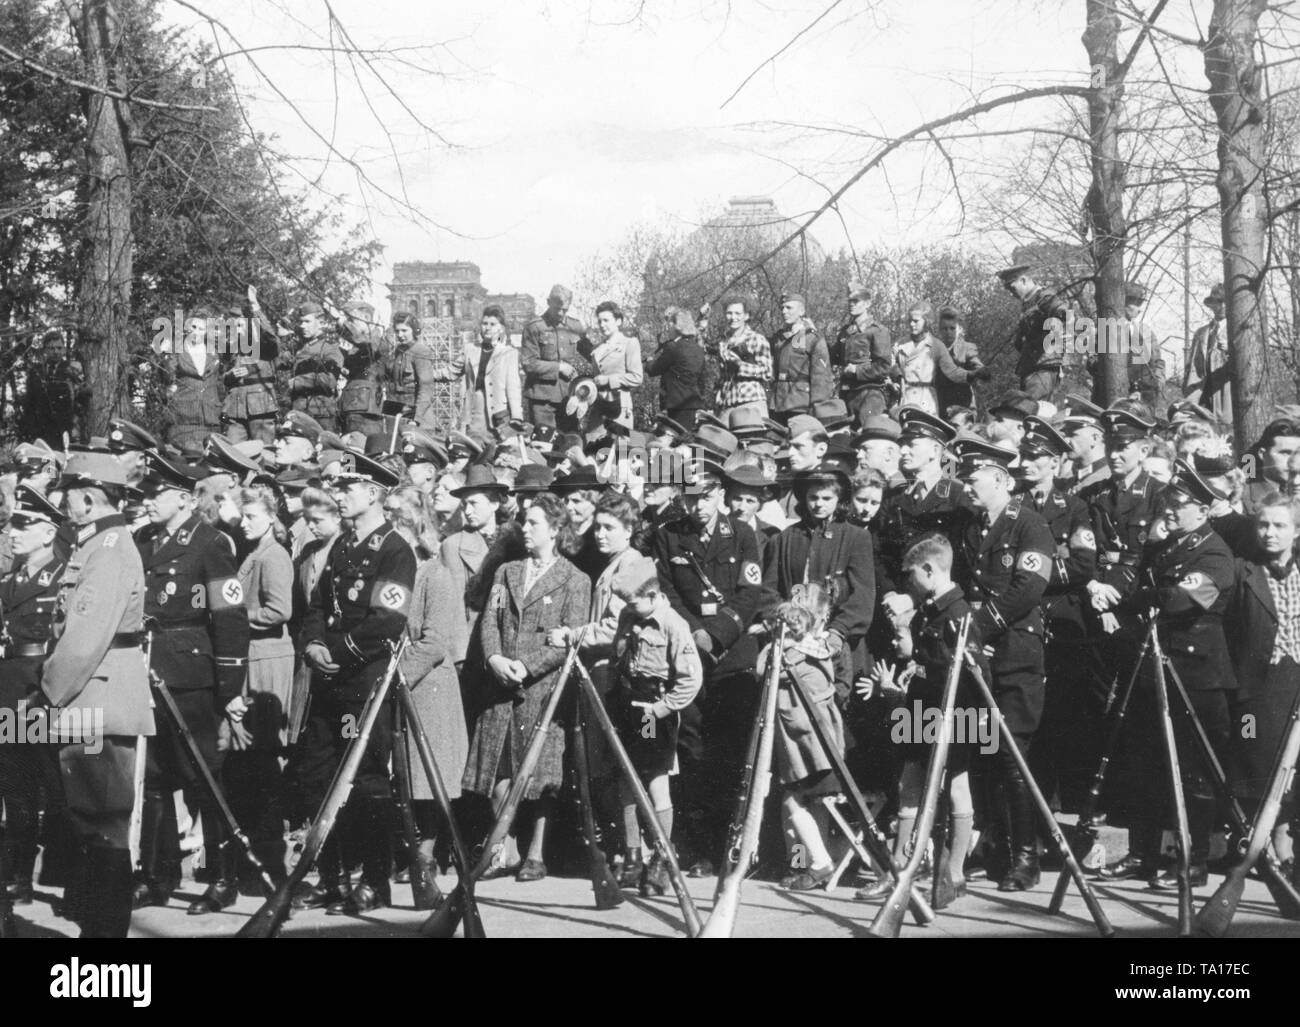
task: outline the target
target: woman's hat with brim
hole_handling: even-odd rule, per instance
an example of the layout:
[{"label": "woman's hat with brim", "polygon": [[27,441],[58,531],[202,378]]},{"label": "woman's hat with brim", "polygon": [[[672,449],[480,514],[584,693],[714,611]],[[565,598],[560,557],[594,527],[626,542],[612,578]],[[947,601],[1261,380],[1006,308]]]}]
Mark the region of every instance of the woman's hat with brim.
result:
[{"label": "woman's hat with brim", "polygon": [[489,466],[478,464],[473,464],[468,468],[464,485],[450,491],[450,494],[458,498],[463,498],[473,493],[483,493],[503,495],[510,491],[510,486],[506,483],[499,481]]}]

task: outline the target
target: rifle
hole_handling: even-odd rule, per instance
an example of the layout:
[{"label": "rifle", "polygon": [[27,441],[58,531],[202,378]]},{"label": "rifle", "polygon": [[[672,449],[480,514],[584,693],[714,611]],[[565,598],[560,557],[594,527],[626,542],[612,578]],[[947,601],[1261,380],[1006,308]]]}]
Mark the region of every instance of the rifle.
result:
[{"label": "rifle", "polygon": [[[810,700],[798,677],[791,675],[791,684],[794,694],[807,713],[818,740],[863,827],[863,844],[868,853],[877,864],[896,879],[899,872],[899,865],[894,859],[888,840],[878,825],[848,768],[840,751],[834,746],[829,727],[823,721],[819,710]],[[934,912],[919,890],[914,888],[909,899],[909,908],[916,923],[920,926],[926,926],[935,920]]]},{"label": "rifle", "polygon": [[577,784],[583,831],[588,858],[588,867],[597,909],[604,910],[615,908],[624,901],[618,882],[611,875],[605,854],[599,843],[593,809],[589,759],[584,724],[585,695],[580,693],[577,701],[573,726],[573,762]]},{"label": "rifle", "polygon": [[767,722],[765,715],[766,705],[766,682],[760,695],[758,714],[753,719],[746,749],[746,760],[741,777],[741,787],[735,798],[734,814],[728,827],[724,856],[715,889],[714,900],[716,904],[724,881],[737,865],[741,839],[744,829],[748,800],[753,788],[761,739]]},{"label": "rifle", "polygon": [[1000,743],[1008,747],[1021,775],[1029,790],[1041,817],[1079,890],[1087,908],[1101,936],[1108,938],[1114,935],[1114,930],[1096,897],[1038,785],[1006,722],[1005,718],[970,648],[965,651],[964,658],[984,701],[998,724]]},{"label": "rifle", "polygon": [[[1179,848],[1177,866],[1179,900],[1178,923],[1178,937],[1190,936],[1192,929],[1192,894],[1190,882],[1190,833],[1178,755],[1173,727],[1165,667],[1164,654],[1158,638],[1158,631],[1153,630],[1151,635],[1156,677],[1156,696],[1174,803]],[[1152,610],[1151,619],[1154,624],[1158,611]]]},{"label": "rifle", "polygon": [[1221,937],[1228,931],[1243,893],[1246,878],[1251,869],[1268,855],[1267,849],[1285,797],[1292,783],[1300,750],[1300,695],[1296,697],[1290,716],[1290,725],[1275,763],[1268,790],[1248,834],[1240,843],[1245,857],[1229,870],[1224,881],[1196,917],[1195,923],[1199,932],[1215,937]]},{"label": "rifle", "polygon": [[409,637],[404,634],[394,646],[385,672],[372,689],[362,712],[357,735],[351,740],[305,840],[302,855],[288,876],[235,936],[242,938],[275,938],[289,913],[294,891],[314,865],[346,802],[366,751],[374,727],[397,673],[399,661],[409,643]]},{"label": "rifle", "polygon": [[421,722],[409,688],[400,674],[396,684],[398,698],[406,717],[406,723],[413,732],[417,751],[427,778],[441,810],[447,821],[452,844],[452,852],[461,885],[457,890],[457,915],[463,917],[465,938],[483,938],[484,932],[469,877],[470,859],[451,805],[451,801]]},{"label": "rifle", "polygon": [[[1132,672],[1123,691],[1118,696],[1110,714],[1111,719],[1098,766],[1080,809],[1077,823],[1072,833],[1072,851],[1088,853],[1097,839],[1097,811],[1112,755],[1119,744],[1128,706],[1145,659],[1149,651],[1155,624],[1154,620],[1149,625]],[[1069,875],[1064,867],[1059,875],[1048,909],[1051,914],[1059,913],[1068,887]]]},{"label": "rifle", "polygon": [[971,618],[968,612],[960,622],[952,663],[941,700],[942,725],[939,737],[929,754],[922,805],[912,833],[910,857],[899,871],[893,889],[868,930],[874,938],[895,938],[899,936],[906,900],[910,896],[914,879],[920,868],[933,827],[940,790],[944,782],[948,754],[954,730],[954,708]]},{"label": "rifle", "polygon": [[761,693],[759,714],[762,724],[757,750],[747,793],[743,798],[744,814],[741,833],[726,855],[726,863],[720,876],[714,904],[709,919],[700,933],[700,937],[732,937],[743,880],[756,856],[764,804],[768,793],[773,757],[779,686],[783,667],[783,649],[787,625],[780,623],[772,640],[769,652],[769,671]]},{"label": "rifle", "polygon": [[[679,903],[688,937],[702,937],[699,914],[688,891],[670,840],[665,833],[651,801],[605,708],[584,664],[578,658],[575,664],[578,672],[581,694],[586,696],[588,703],[618,762],[624,778],[633,790],[634,798],[642,817],[646,822],[656,846],[666,862],[670,879]],[[572,648],[576,654],[576,642]]]},{"label": "rifle", "polygon": [[422,860],[420,852],[420,837],[414,814],[405,716],[402,707],[394,706],[393,711],[395,725],[394,750],[392,754],[392,768],[396,786],[396,803],[401,823],[403,839],[408,855],[408,868],[415,910],[432,910],[442,896],[427,860]]},{"label": "rifle", "polygon": [[251,842],[236,820],[219,785],[203,757],[200,750],[169,689],[161,677],[150,668],[149,673],[150,683],[160,697],[174,726],[182,736],[190,761],[197,773],[209,800],[217,809],[226,825],[230,836],[222,845],[238,844],[244,857],[258,874],[269,895],[275,892],[276,884],[266,868],[252,850]]},{"label": "rifle", "polygon": [[506,798],[500,808],[481,855],[465,881],[460,881],[454,891],[431,914],[419,930],[420,936],[432,938],[450,938],[462,917],[466,889],[472,887],[492,865],[502,848],[541,756],[549,727],[554,718],[567,681],[577,659],[577,650],[586,631],[584,627],[573,642],[557,677],[552,686],[541,715],[533,727],[522,759]]}]

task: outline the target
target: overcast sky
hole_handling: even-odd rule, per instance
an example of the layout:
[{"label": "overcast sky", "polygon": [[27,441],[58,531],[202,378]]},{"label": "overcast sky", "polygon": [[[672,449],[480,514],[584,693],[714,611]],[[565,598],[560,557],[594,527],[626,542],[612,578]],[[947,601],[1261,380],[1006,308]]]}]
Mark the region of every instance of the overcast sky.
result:
[{"label": "overcast sky", "polygon": [[[821,184],[839,184],[874,150],[870,139],[780,128],[766,122],[843,126],[856,130],[897,132],[1009,87],[1085,81],[1087,62],[1079,40],[1082,3],[844,0],[723,106],[744,79],[831,5],[831,0],[546,0],[332,0],[338,15],[359,47],[393,48],[437,45],[437,50],[400,53],[441,72],[441,78],[385,64],[384,75],[420,119],[446,140],[422,128],[369,76],[367,93],[377,118],[345,70],[336,102],[329,55],[301,50],[267,50],[255,58],[314,126],[359,162],[383,189],[405,196],[442,231],[402,214],[396,203],[366,192],[341,161],[323,168],[324,145],[246,64],[232,64],[252,92],[257,128],[278,134],[304,176],[321,178],[353,220],[368,218],[388,251],[372,298],[383,312],[392,261],[469,259],[479,264],[489,291],[545,293],[553,282],[569,279],[578,264],[638,220],[667,218],[689,225],[732,195],[770,194],[788,216],[810,211],[826,198]],[[887,178],[875,172],[854,188],[840,210],[858,245],[906,243],[955,236],[959,215],[953,199],[941,200],[944,171],[931,150],[891,158]],[[326,9],[320,0],[197,0],[197,5],[222,20],[246,47],[328,44]],[[996,258],[1008,255],[1011,241],[964,232],[961,244]],[[1009,144],[963,143],[971,174]],[[847,241],[839,220],[827,217],[813,232],[832,252]],[[1049,124],[1057,100],[998,119]],[[194,15],[172,7],[177,23],[195,24]]]}]

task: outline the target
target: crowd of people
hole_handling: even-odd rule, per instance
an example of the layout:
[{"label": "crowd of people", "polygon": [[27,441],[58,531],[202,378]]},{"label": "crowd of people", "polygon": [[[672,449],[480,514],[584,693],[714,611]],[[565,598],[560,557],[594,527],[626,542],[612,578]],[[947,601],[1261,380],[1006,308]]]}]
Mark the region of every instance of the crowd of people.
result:
[{"label": "crowd of people", "polygon": [[[572,646],[579,651],[687,874],[709,877],[723,865],[764,675],[780,662],[775,772],[780,783],[777,877],[793,891],[826,887],[843,844],[829,825],[839,756],[891,825],[900,857],[912,842],[929,743],[906,716],[938,706],[963,620],[1008,727],[1055,810],[1078,810],[1098,764],[1107,709],[1130,672],[1139,678],[1103,802],[1107,817],[1129,829],[1128,855],[1092,868],[1102,877],[1176,886],[1160,840],[1174,822],[1161,755],[1153,666],[1139,660],[1152,622],[1241,803],[1259,804],[1300,689],[1300,571],[1294,561],[1300,476],[1300,409],[1287,409],[1240,455],[1207,391],[1158,409],[1158,367],[1134,373],[1134,395],[1105,409],[1061,390],[1047,334],[1057,303],[1021,265],[1001,274],[1025,308],[1015,335],[1023,389],[975,404],[971,387],[990,376],[952,308],[914,307],[901,343],[871,316],[869,290],[852,287],[844,326],[828,344],[792,293],[781,298],[782,328],[769,340],[751,326],[752,300],[722,302],[722,333],[709,334],[709,309],[668,308],[659,349],[647,365],[616,303],[596,307],[596,340],[568,311],[572,294],[558,285],[514,351],[499,307],[485,310],[480,337],[448,364],[421,343],[418,317],[398,312],[382,352],[315,302],[297,309],[297,342],[219,360],[206,349],[201,316],[172,355],[178,401],[165,439],[123,419],[84,444],[37,438],[19,445],[0,479],[9,544],[1,586],[0,706],[47,726],[48,745],[0,744],[3,906],[31,902],[36,855],[86,936],[125,936],[133,907],[169,904],[181,881],[185,818],[200,824],[207,889],[187,907],[197,917],[232,905],[242,871],[229,826],[203,786],[176,722],[151,700],[150,686],[164,683],[261,862],[283,881],[291,839],[317,812],[398,640],[409,639],[399,665],[469,838],[480,840],[520,771],[525,745]],[[393,879],[447,863],[447,824],[421,774],[409,775],[419,840],[413,868],[395,845],[394,766],[410,759],[397,720],[378,718],[346,806],[295,906],[354,916],[390,903]],[[965,738],[948,760],[953,897],[978,873],[1011,892],[1038,884],[1044,829],[1010,748]],[[487,873],[540,881],[569,844],[564,796],[572,792],[571,705],[549,726],[520,821]],[[592,731],[588,759],[595,816],[622,885],[663,893],[667,869],[607,745]],[[1203,885],[1224,841],[1225,800],[1184,716],[1176,719],[1194,886]],[[452,431],[430,428],[431,382],[464,381],[464,402]],[[660,412],[653,426],[637,425],[633,397],[649,377],[660,378]],[[867,875],[857,897],[870,902],[889,891],[889,874]],[[1291,860],[1291,804],[1272,841],[1280,859]],[[274,388],[277,365],[290,368],[288,410]],[[708,358],[721,370],[716,396],[701,392]],[[981,702],[965,678],[957,702],[977,712]],[[1198,336],[1211,378],[1216,338]],[[242,316],[264,319],[252,292]],[[792,699],[796,678],[813,708]]]}]

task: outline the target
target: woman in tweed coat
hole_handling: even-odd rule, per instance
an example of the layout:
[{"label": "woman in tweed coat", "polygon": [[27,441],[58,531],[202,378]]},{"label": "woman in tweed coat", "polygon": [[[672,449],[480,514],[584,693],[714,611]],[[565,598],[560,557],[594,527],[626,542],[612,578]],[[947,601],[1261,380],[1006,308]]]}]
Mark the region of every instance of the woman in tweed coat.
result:
[{"label": "woman in tweed coat", "polygon": [[[557,680],[566,650],[546,645],[547,633],[562,626],[585,623],[589,610],[590,580],[558,553],[569,533],[569,518],[564,503],[552,494],[542,493],[529,509],[522,529],[527,557],[499,567],[480,624],[480,638],[488,665],[486,705],[477,721],[463,785],[468,790],[491,796],[497,811],[504,801],[523,755],[528,736]],[[536,881],[546,876],[543,854],[546,821],[562,779],[565,736],[563,725],[554,722],[549,728],[539,762],[524,797],[533,801],[534,826],[527,859],[518,867],[517,880]],[[506,856],[487,873],[498,877],[511,870],[514,860]]]}]

